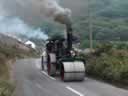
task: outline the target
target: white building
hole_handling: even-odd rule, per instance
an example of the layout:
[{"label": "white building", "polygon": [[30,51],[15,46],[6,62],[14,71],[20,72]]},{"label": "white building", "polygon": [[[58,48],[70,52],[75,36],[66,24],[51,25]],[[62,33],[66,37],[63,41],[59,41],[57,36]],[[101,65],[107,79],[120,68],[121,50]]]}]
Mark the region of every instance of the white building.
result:
[{"label": "white building", "polygon": [[31,41],[26,41],[25,44],[26,45],[34,49],[36,49],[36,47],[35,43],[34,43]]}]

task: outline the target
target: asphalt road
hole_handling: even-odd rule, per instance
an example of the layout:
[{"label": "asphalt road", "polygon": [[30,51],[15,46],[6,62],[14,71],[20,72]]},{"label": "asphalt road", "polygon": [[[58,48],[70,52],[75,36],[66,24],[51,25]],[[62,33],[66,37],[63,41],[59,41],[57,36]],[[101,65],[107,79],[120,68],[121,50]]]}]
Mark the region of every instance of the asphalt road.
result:
[{"label": "asphalt road", "polygon": [[82,82],[63,82],[57,77],[49,77],[45,72],[41,71],[40,64],[40,59],[26,59],[22,60],[18,60],[16,61],[14,73],[16,81],[16,96],[128,96],[128,90],[117,88],[111,85],[85,77],[85,80]]}]

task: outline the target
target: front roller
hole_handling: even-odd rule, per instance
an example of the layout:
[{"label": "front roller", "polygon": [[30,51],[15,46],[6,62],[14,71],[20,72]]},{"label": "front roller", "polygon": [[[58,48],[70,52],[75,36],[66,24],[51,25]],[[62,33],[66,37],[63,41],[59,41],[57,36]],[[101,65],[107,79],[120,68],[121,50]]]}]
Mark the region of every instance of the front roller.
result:
[{"label": "front roller", "polygon": [[80,61],[76,61],[72,62],[66,61],[68,62],[62,62],[61,73],[61,79],[64,81],[80,81],[84,80],[85,74],[85,67],[84,62]]}]

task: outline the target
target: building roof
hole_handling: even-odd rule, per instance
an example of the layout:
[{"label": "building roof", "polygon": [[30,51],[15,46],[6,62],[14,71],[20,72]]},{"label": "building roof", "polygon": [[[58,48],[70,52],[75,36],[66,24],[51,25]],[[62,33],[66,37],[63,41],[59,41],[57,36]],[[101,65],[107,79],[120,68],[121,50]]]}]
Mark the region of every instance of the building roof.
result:
[{"label": "building roof", "polygon": [[36,48],[36,44],[29,40],[25,42],[26,45],[30,45],[34,50]]}]

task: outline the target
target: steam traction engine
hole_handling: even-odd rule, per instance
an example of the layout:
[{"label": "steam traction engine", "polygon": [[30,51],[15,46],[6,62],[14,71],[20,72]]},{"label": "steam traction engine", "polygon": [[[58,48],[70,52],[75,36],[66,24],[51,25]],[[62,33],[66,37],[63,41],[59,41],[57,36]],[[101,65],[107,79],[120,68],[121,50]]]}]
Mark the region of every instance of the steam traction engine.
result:
[{"label": "steam traction engine", "polygon": [[54,37],[48,40],[48,43],[46,45],[45,56],[42,56],[42,67],[44,68],[45,63],[46,65],[46,70],[48,74],[48,75],[53,76],[55,76],[57,71],[58,73],[59,71],[61,78],[61,80],[66,81],[72,81],[76,80],[80,81],[84,80],[85,74],[85,62],[82,58],[78,58],[80,57],[76,55],[72,47],[72,29],[71,24],[69,24],[66,26],[67,30],[67,36],[66,40],[65,38],[58,37]]}]

